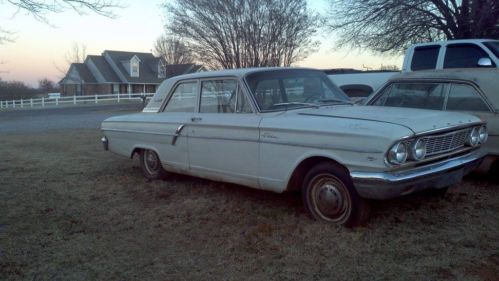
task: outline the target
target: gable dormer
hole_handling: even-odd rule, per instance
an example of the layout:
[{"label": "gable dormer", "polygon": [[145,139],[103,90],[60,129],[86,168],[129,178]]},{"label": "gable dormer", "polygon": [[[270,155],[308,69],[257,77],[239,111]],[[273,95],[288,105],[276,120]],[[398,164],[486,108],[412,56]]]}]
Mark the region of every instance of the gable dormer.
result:
[{"label": "gable dormer", "polygon": [[140,75],[139,71],[140,69],[140,59],[136,56],[138,55],[134,55],[130,60],[130,76],[133,77],[139,77]]}]

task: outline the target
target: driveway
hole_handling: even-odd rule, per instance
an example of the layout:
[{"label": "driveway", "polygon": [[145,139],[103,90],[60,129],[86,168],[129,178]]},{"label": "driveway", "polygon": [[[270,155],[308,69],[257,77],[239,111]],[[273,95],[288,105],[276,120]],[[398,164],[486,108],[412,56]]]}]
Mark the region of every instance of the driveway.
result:
[{"label": "driveway", "polygon": [[71,107],[49,108],[45,109],[19,110],[0,112],[0,134],[35,132],[51,130],[93,128],[99,129],[102,121],[107,118],[112,116],[142,111],[142,103],[128,103],[126,104],[98,105]]}]

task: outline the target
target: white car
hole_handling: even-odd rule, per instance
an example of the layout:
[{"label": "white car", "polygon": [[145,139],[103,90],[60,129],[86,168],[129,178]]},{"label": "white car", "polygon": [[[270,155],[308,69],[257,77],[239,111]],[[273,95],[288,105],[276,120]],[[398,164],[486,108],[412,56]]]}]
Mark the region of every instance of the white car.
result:
[{"label": "white car", "polygon": [[478,165],[484,155],[480,146],[487,138],[486,126],[479,118],[463,113],[367,106],[353,106],[347,97],[320,70],[293,68],[258,68],[207,72],[178,76],[164,81],[143,112],[109,118],[102,123],[102,141],[106,150],[129,157],[139,154],[143,174],[150,179],[162,178],[171,172],[184,174],[276,192],[301,190],[305,206],[313,218],[348,226],[359,225],[367,220],[370,199],[387,199],[426,189],[446,190],[448,186],[459,182],[466,173]]},{"label": "white car", "polygon": [[498,93],[499,85],[499,68],[477,68],[469,69],[451,69],[436,71],[419,71],[402,74],[392,77],[384,87],[372,95],[365,101],[364,105],[389,106],[463,112],[472,114],[487,122],[487,130],[490,136],[483,148],[489,153],[480,166],[479,171],[489,171],[497,174],[499,165],[499,97]]}]

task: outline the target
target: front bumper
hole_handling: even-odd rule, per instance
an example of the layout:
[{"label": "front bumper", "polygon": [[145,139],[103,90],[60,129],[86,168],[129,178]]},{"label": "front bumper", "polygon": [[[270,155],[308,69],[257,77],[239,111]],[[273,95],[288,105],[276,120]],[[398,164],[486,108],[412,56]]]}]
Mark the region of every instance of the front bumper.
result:
[{"label": "front bumper", "polygon": [[479,165],[486,153],[483,149],[478,149],[463,155],[423,166],[401,171],[372,173],[370,172],[351,172],[351,176],[355,187],[360,196],[369,199],[388,199],[405,195],[415,192],[431,188],[441,188],[458,183],[463,179],[461,178]]}]

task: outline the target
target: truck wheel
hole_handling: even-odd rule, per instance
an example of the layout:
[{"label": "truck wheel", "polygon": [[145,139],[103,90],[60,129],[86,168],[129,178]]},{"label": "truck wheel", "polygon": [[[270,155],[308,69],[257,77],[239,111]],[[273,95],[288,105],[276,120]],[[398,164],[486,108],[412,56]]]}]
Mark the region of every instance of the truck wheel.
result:
[{"label": "truck wheel", "polygon": [[160,159],[156,152],[152,150],[144,149],[140,152],[140,157],[141,169],[143,174],[146,178],[151,180],[162,179],[167,176],[167,172],[162,168]]},{"label": "truck wheel", "polygon": [[367,220],[369,213],[369,202],[358,195],[347,172],[344,168],[334,163],[325,162],[317,165],[310,170],[305,177],[302,189],[302,199],[307,210],[313,219],[346,226],[352,227],[364,224]]}]

